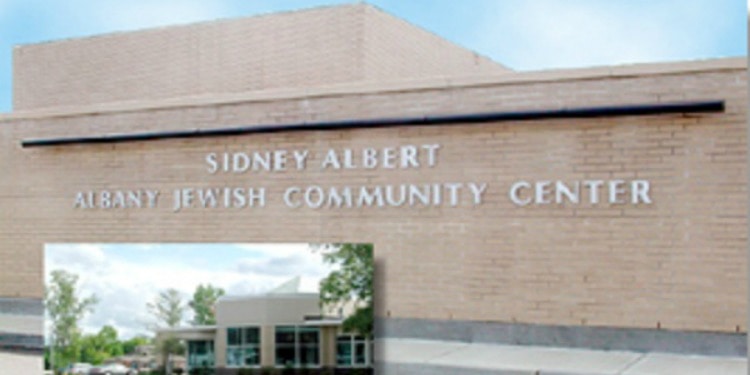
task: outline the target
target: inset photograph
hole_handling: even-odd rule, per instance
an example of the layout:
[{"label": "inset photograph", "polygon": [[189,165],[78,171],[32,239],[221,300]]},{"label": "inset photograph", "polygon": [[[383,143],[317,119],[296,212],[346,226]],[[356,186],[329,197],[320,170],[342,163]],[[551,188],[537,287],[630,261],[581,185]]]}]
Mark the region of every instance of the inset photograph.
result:
[{"label": "inset photograph", "polygon": [[48,244],[45,248],[45,369],[48,374],[124,375],[170,375],[175,374],[220,375],[280,374],[373,374],[373,244],[165,244]]}]

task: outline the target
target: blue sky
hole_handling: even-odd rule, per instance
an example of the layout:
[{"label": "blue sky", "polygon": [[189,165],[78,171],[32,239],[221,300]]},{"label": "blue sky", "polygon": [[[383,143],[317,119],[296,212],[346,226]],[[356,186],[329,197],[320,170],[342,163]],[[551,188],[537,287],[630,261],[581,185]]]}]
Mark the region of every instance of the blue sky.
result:
[{"label": "blue sky", "polygon": [[[104,325],[112,325],[117,329],[121,337],[128,338],[138,334],[150,334],[148,326],[155,322],[147,311],[146,304],[154,300],[160,291],[170,288],[178,289],[185,301],[189,300],[198,284],[210,284],[224,289],[228,295],[242,295],[262,293],[296,276],[302,277],[304,291],[317,292],[317,283],[333,269],[331,265],[324,263],[319,250],[314,250],[306,244],[186,244],[48,244],[45,249],[45,276],[47,281],[52,270],[63,269],[79,276],[79,295],[83,297],[94,295],[99,299],[93,313],[82,320],[81,325],[85,333],[95,333]],[[191,314],[185,314],[185,322],[191,318]]]},{"label": "blue sky", "polygon": [[[371,4],[517,70],[526,70],[697,59],[747,55],[747,0],[440,0],[432,1],[370,0]],[[11,108],[12,49],[14,45],[208,20],[239,17],[272,12],[351,2],[327,0],[212,0],[0,0],[0,112],[8,112]]]}]

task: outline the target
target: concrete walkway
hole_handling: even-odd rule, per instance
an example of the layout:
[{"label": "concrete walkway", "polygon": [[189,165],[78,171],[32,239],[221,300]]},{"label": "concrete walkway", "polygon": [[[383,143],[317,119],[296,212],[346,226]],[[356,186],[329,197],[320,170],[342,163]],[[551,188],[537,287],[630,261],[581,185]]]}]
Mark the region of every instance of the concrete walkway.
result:
[{"label": "concrete walkway", "polygon": [[376,366],[378,374],[397,375],[445,374],[486,375],[621,375],[744,375],[748,374],[747,358],[742,357],[712,357],[655,353],[641,353],[621,351],[608,351],[526,346],[479,344],[444,341],[431,341],[412,339],[379,339],[376,351]]},{"label": "concrete walkway", "polygon": [[0,352],[0,374],[15,375],[43,375],[43,357],[40,355],[31,355]]}]

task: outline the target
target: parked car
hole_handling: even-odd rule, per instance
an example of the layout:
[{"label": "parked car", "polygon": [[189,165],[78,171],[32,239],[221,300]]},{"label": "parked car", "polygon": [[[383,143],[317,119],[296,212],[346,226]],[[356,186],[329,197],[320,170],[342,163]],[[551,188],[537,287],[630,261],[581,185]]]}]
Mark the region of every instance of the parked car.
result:
[{"label": "parked car", "polygon": [[113,363],[100,366],[93,367],[89,370],[88,375],[137,375],[138,371],[127,367],[119,363]]},{"label": "parked car", "polygon": [[62,371],[63,374],[68,375],[88,375],[92,365],[88,363],[74,363],[65,367]]}]

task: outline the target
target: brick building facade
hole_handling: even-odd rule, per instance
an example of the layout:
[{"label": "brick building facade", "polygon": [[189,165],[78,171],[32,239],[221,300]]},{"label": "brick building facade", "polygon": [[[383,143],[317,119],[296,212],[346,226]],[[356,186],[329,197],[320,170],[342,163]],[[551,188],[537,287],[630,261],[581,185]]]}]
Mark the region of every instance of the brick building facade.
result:
[{"label": "brick building facade", "polygon": [[[747,74],[745,58],[519,73],[508,69],[362,4],[25,46],[15,50],[14,112],[0,116],[0,241],[0,313],[0,332],[14,332],[18,315],[41,316],[43,244],[67,242],[369,242],[376,246],[376,312],[379,335],[596,347],[737,354],[744,353],[747,324]],[[404,185],[425,189],[413,205],[310,206],[305,203],[305,189],[315,185],[329,196],[330,189]],[[289,156],[285,169],[210,173],[207,155],[286,151],[291,156],[294,150],[307,151],[306,166],[298,169]],[[263,206],[174,209],[174,194],[227,188],[265,188]],[[127,191],[158,189],[160,202],[153,208],[83,208],[75,204],[79,192]],[[591,203],[584,181],[616,182],[616,200]],[[422,153],[419,165],[399,164],[404,146],[436,147],[432,165]],[[379,151],[378,166],[344,165],[346,150],[360,157],[366,148]],[[649,202],[630,202],[628,188],[633,181],[647,181]],[[556,204],[555,181],[581,189],[578,203],[565,196]],[[535,199],[539,182],[541,201],[519,206],[511,198],[512,185],[527,182],[518,193],[521,199]],[[425,191],[438,183],[443,196],[423,205]],[[196,137],[184,132],[235,129],[222,136]],[[32,323],[24,335],[41,335],[42,323]],[[339,168],[325,160],[331,150],[341,158]],[[463,190],[452,200],[448,184],[461,184]]]}]

